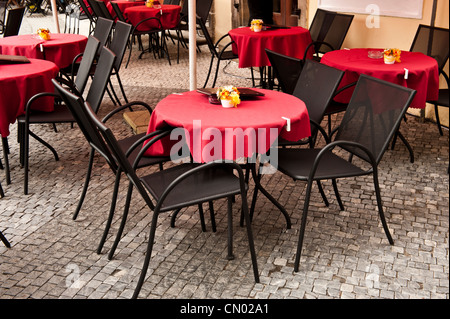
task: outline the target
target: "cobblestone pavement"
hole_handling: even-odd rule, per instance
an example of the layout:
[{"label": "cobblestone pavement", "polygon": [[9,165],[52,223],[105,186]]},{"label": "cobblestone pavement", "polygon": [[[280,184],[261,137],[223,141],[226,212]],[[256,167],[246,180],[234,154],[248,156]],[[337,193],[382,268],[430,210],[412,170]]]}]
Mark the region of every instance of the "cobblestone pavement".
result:
[{"label": "cobblestone pavement", "polygon": [[[395,244],[389,245],[378,218],[371,176],[338,181],[346,210],[340,211],[332,192],[331,182],[324,185],[330,200],[329,208],[324,205],[318,192],[313,192],[299,272],[294,272],[293,267],[305,188],[303,182],[296,183],[278,173],[265,177],[262,182],[270,193],[285,206],[292,219],[292,229],[286,230],[284,219],[276,208],[262,196],[258,199],[253,229],[261,282],[254,284],[245,230],[239,226],[239,197],[234,206],[234,238],[236,259],[226,260],[226,204],[222,200],[215,203],[217,232],[213,233],[208,223],[206,232],[202,232],[196,208],[183,209],[177,219],[175,228],[170,227],[171,214],[162,215],[159,221],[152,260],[140,298],[178,298],[201,299],[247,298],[260,300],[273,298],[306,299],[326,298],[337,299],[406,299],[410,298],[441,299],[449,298],[449,137],[448,130],[441,138],[434,123],[407,116],[407,122],[401,125],[401,130],[414,149],[415,163],[410,163],[408,153],[401,142],[387,151],[380,165],[380,181],[386,216]],[[32,139],[30,149],[30,195],[23,195],[23,172],[19,165],[16,125],[12,125],[9,140],[12,184],[6,185],[4,171],[0,171],[5,197],[0,200],[0,228],[13,246],[9,249],[0,244],[0,298],[5,299],[73,299],[117,299],[130,298],[136,284],[143,260],[151,213],[135,193],[130,217],[114,258],[108,261],[107,254],[118,225],[118,217],[114,220],[108,241],[100,255],[96,250],[106,220],[114,178],[101,157],[97,156],[89,191],[83,208],[77,220],[72,218],[83,183],[88,160],[89,148],[78,128],[58,124],[58,132],[45,125],[33,129],[38,135],[51,142],[61,158],[56,162],[49,151]],[[153,107],[168,94],[188,90],[188,54],[183,50],[180,64],[159,60],[148,54],[139,61],[134,53],[129,67],[120,71],[129,99],[145,101]],[[220,83],[235,83],[240,86],[251,86],[247,73],[231,64],[228,71],[243,78],[220,74]],[[204,47],[198,57],[198,82],[202,83],[210,59]],[[118,137],[132,133],[120,116],[111,124]],[[122,182],[117,212],[123,207],[126,182]],[[106,96],[99,114],[104,114],[114,106]],[[170,43],[171,57],[176,58],[175,46]]]}]

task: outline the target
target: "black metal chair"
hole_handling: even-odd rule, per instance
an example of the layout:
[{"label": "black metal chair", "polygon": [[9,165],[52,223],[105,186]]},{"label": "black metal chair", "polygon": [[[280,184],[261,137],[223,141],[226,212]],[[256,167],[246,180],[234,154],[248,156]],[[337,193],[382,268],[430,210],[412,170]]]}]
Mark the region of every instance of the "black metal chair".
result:
[{"label": "black metal chair", "polygon": [[[184,48],[188,48],[188,44],[186,40],[183,35],[183,31],[188,31],[189,27],[188,5],[188,1],[183,1],[183,2],[180,14],[180,19],[177,25],[174,29],[176,31],[178,43],[177,44],[177,63],[179,63],[180,49],[180,43]],[[203,31],[200,21],[206,25],[207,20],[208,20],[213,0],[197,0],[196,5],[196,15],[197,13],[196,22],[196,27],[197,31]],[[200,50],[199,42],[197,39],[197,50],[201,51]]]},{"label": "black metal chair", "polygon": [[303,67],[304,61],[296,58],[287,56],[283,54],[270,50],[266,48],[265,50],[268,58],[273,69],[274,79],[275,77],[278,81],[279,88],[285,93],[292,94]]},{"label": "black metal chair", "polygon": [[89,31],[90,35],[93,29],[93,25],[91,20],[88,15],[84,11],[82,12],[80,7],[77,3],[72,3],[67,5],[65,9],[65,16],[64,33],[74,33],[79,34],[80,21],[85,20],[90,20]]},{"label": "black metal chair", "polygon": [[[311,137],[297,141],[289,141],[279,137],[276,145],[280,147],[309,145],[310,149],[314,147],[319,131],[327,144],[330,141],[328,135],[320,125],[324,115],[325,111],[329,104],[343,76],[344,72],[340,70],[333,68],[312,60],[306,60],[295,86],[292,94],[302,100],[305,104],[308,111],[311,127]],[[258,193],[257,189],[254,190],[250,212],[251,219],[253,215]],[[326,206],[330,206],[319,181],[317,183],[320,193]],[[257,179],[260,180],[262,175],[258,173]]]},{"label": "black metal chair", "polygon": [[[294,268],[298,272],[312,187],[314,181],[319,181],[328,179],[332,180],[339,207],[343,209],[342,201],[337,190],[337,179],[368,175],[372,175],[374,185],[379,216],[389,243],[393,245],[393,240],[388,228],[384,215],[378,179],[378,166],[384,153],[398,128],[405,113],[415,95],[416,91],[362,74],[359,79],[334,141],[321,148],[291,148],[279,149],[278,156],[278,170],[284,174],[296,180],[301,180],[307,183]],[[343,157],[349,155],[351,160]]]},{"label": "black metal chair", "polygon": [[311,35],[312,41],[305,50],[304,59],[308,56],[308,51],[313,48],[315,53],[314,60],[320,61],[321,54],[331,51],[340,49],[354,17],[353,15],[338,13],[321,9],[317,9],[315,16],[309,29]]},{"label": "black metal chair", "polygon": [[443,134],[439,118],[439,106],[445,107],[449,108],[449,91],[448,87],[449,83],[449,78],[444,69],[449,57],[449,29],[424,25],[419,25],[410,49],[411,52],[421,52],[437,60],[440,74],[444,77],[447,84],[447,88],[443,88],[439,90],[439,96],[437,101],[426,101],[434,106],[436,121],[440,135],[442,136]]},{"label": "black metal chair", "polygon": [[100,18],[106,18],[103,14],[103,12],[95,0],[87,0],[87,2],[92,13],[91,13],[96,19],[97,20]]},{"label": "black metal chair", "polygon": [[[255,281],[259,283],[259,277],[251,227],[247,208],[246,195],[247,190],[242,169],[235,163],[213,162],[201,165],[192,163],[179,165],[141,177],[137,177],[136,170],[143,154],[156,140],[169,135],[170,131],[154,132],[154,138],[141,149],[135,160],[131,162],[111,130],[96,115],[94,111],[90,108],[89,103],[83,103],[82,99],[65,90],[54,82],[66,102],[74,112],[74,116],[80,124],[88,141],[108,162],[113,164],[118,168],[118,172],[123,172],[130,180],[121,227],[115,240],[120,239],[129,209],[133,188],[135,187],[147,205],[153,212],[152,220],[146,254],[139,280],[134,292],[133,298],[137,298],[144,281],[150,260],[153,246],[158,218],[160,214],[177,208],[190,206],[207,201],[223,198],[228,198],[228,258],[233,260],[232,233],[232,196],[241,195],[242,199],[242,206],[246,219],[248,237]],[[237,170],[239,178],[232,172]],[[144,138],[149,140],[149,135]]]},{"label": "black metal chair", "polygon": [[101,11],[102,13],[102,17],[106,18],[107,19],[115,21],[116,17],[116,16],[111,14],[111,13],[108,9],[105,2],[104,1],[94,0],[96,3],[98,7]]},{"label": "black metal chair", "polygon": [[238,58],[237,54],[235,54],[230,50],[233,41],[228,42],[222,49],[219,48],[220,42],[229,36],[226,34],[219,39],[216,43],[213,42],[208,30],[207,29],[205,23],[200,19],[198,19],[198,23],[200,26],[204,35],[210,51],[211,55],[210,65],[206,79],[203,86],[204,89],[207,85],[210,77],[214,62],[214,59],[217,59],[217,61],[215,73],[211,87],[215,87],[216,82],[218,75],[221,60],[222,61],[228,61],[233,60]]},{"label": "black metal chair", "polygon": [[[41,102],[43,97],[59,97],[59,95],[53,92],[44,92],[35,95],[27,102],[24,115],[17,117],[18,127],[18,138],[20,145],[20,154],[21,162],[24,167],[24,194],[28,194],[29,164],[29,137],[31,136],[49,149],[54,154],[55,160],[60,160],[55,149],[48,143],[42,139],[30,130],[30,125],[35,124],[73,123],[75,121],[70,111],[65,104],[60,104],[56,98],[53,112],[44,112],[34,111],[30,108],[34,103]],[[98,61],[98,66],[96,70],[88,92],[86,98],[97,112],[107,86],[115,58],[114,53],[105,47],[104,47]]]},{"label": "black metal chair", "polygon": [[89,29],[89,34],[92,34],[93,30],[95,29],[97,17],[91,13],[93,13],[93,11],[87,3],[83,0],[78,0],[78,3],[82,11],[82,14],[85,14],[88,18],[90,22]]},{"label": "black metal chair", "polygon": [[8,10],[5,26],[3,32],[3,37],[18,35],[23,18],[24,13],[25,11],[25,7],[16,7],[18,8],[13,8]]},{"label": "black metal chair", "polygon": [[[130,24],[121,21],[117,21],[115,25],[115,30],[109,47],[116,56],[116,58],[111,76],[115,75],[116,78],[123,97],[125,101],[125,103],[129,103],[125,92],[122,83],[119,73],[120,67],[121,67],[124,55],[129,43],[132,30],[133,26]],[[115,98],[118,104],[121,105],[120,100],[114,90],[111,80],[109,82],[111,91]]]},{"label": "black metal chair", "polygon": [[[143,55],[147,52],[153,52],[154,57],[161,57],[165,55],[167,56],[170,66],[171,64],[170,55],[167,46],[165,34],[165,30],[162,25],[161,20],[155,17],[150,17],[140,21],[135,25],[133,27],[131,34],[134,39],[135,36],[138,40],[139,48],[142,50],[138,58],[141,59]],[[141,39],[141,35],[148,35],[148,48],[144,49]],[[130,42],[130,49],[128,59],[125,67],[127,67],[131,59],[132,47]],[[154,22],[151,27],[145,24],[150,22]]]}]

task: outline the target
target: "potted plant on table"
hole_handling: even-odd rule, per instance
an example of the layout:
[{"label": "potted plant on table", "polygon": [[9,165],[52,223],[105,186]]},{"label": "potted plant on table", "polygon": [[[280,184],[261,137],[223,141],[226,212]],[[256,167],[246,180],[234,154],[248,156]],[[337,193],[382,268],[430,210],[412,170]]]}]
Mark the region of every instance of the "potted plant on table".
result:
[{"label": "potted plant on table", "polygon": [[217,94],[218,99],[220,100],[223,107],[226,108],[237,107],[238,104],[240,104],[240,93],[236,87],[232,86],[225,86],[223,87],[219,87]]}]

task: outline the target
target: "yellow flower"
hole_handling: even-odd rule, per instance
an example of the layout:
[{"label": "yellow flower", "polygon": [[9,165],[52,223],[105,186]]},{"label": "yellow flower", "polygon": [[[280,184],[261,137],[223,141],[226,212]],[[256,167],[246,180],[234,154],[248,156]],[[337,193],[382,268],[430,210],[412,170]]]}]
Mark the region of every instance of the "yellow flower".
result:
[{"label": "yellow flower", "polygon": [[401,56],[401,50],[396,48],[391,48],[389,49],[385,49],[384,51],[384,55],[391,56],[393,56],[394,57],[396,62],[401,62],[400,58]]},{"label": "yellow flower", "polygon": [[219,87],[219,88],[217,92],[217,97],[221,100],[230,100],[234,107],[237,107],[238,104],[240,104],[240,93],[236,87],[232,86],[226,86],[222,87]]},{"label": "yellow flower", "polygon": [[37,31],[37,33],[41,38],[45,40],[49,40],[50,38],[50,33],[49,29],[39,28]]}]

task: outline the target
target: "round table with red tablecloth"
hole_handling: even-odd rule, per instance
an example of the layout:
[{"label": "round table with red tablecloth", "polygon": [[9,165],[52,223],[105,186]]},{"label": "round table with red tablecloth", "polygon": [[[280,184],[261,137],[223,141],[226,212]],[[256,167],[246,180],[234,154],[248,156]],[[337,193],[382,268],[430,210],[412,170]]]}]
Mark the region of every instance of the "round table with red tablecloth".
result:
[{"label": "round table with red tablecloth", "polygon": [[[179,23],[181,7],[177,5],[161,5],[161,9],[149,8],[144,5],[139,6],[135,6],[129,7],[124,10],[124,17],[134,26],[144,19],[154,17],[160,19],[163,29],[170,29],[176,27]],[[139,26],[138,30],[146,30],[154,28],[159,28],[158,24],[154,21],[149,21]]]},{"label": "round table with red tablecloth", "polygon": [[[379,58],[373,58],[369,57],[369,51],[384,51],[381,49],[376,49],[356,48],[331,51],[322,56],[321,63],[346,71],[341,82],[339,88],[357,81],[360,74],[364,74],[413,89],[417,91],[416,95],[411,104],[411,107],[423,109],[426,105],[426,100],[437,100],[439,89],[439,70],[436,60],[419,52],[401,51],[401,61],[394,64],[385,64],[381,54]],[[348,103],[354,88],[344,91],[334,99],[339,102]]]},{"label": "round table with red tablecloth", "polygon": [[[236,108],[224,108],[220,105],[209,103],[208,96],[195,91],[185,92],[181,94],[171,94],[158,103],[151,116],[148,128],[149,133],[169,127],[178,127],[186,130],[186,136],[191,137],[187,143],[194,161],[203,162],[219,159],[235,160],[241,157],[249,158],[256,153],[263,154],[267,152],[276,139],[280,136],[287,140],[296,141],[310,136],[310,127],[309,116],[304,102],[294,96],[277,91],[258,89],[253,89],[257,92],[263,93],[263,96],[243,100]],[[169,155],[174,142],[167,138],[164,142],[156,143],[147,151],[146,155]],[[217,146],[222,146],[211,153],[212,142]],[[239,136],[246,136],[242,141]],[[287,125],[289,121],[290,126],[288,131]],[[237,135],[232,138],[233,133]]]},{"label": "round table with red tablecloth", "polygon": [[18,55],[25,56],[29,58],[45,59],[53,62],[60,68],[65,68],[72,64],[74,57],[83,52],[87,43],[87,37],[83,35],[64,33],[50,33],[50,40],[44,40],[36,34],[29,34],[6,37],[0,39],[0,54],[9,55]]},{"label": "round table with red tablecloth", "polygon": [[[228,34],[235,43],[233,45],[233,52],[237,54],[239,58],[239,68],[271,66],[265,50],[266,48],[285,55],[301,59],[303,59],[306,48],[312,42],[309,30],[301,27],[292,27],[268,29],[260,32],[252,32],[249,27],[241,27],[229,31]],[[312,57],[313,51],[308,50],[308,57]]]},{"label": "round table with red tablecloth", "polygon": [[[0,133],[2,137],[6,137],[10,135],[9,125],[14,123],[17,117],[25,113],[25,106],[29,99],[36,94],[42,92],[54,92],[54,86],[51,80],[56,77],[59,70],[57,66],[53,62],[36,59],[29,59],[31,63],[17,64],[0,64]],[[44,111],[53,111],[53,107],[52,98],[43,98],[40,103],[33,103],[33,109]]]}]

